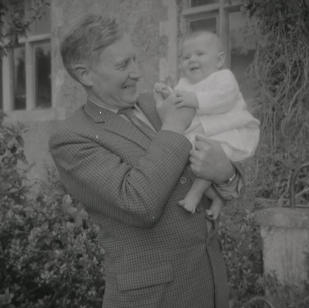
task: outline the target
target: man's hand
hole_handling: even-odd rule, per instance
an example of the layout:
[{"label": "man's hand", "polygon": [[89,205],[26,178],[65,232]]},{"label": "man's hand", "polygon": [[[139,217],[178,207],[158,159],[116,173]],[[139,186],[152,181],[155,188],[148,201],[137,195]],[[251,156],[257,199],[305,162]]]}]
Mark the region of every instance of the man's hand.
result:
[{"label": "man's hand", "polygon": [[197,97],[195,93],[190,91],[176,90],[175,92],[178,97],[179,95],[182,99],[183,100],[178,103],[177,102],[177,107],[185,107],[198,108],[199,106]]},{"label": "man's hand", "polygon": [[194,174],[198,177],[213,182],[217,184],[221,184],[228,180],[234,173],[235,171],[233,166],[229,160],[218,142],[208,139],[202,136],[196,136],[195,149],[191,150],[190,154],[190,158],[191,168]]},{"label": "man's hand", "polygon": [[156,106],[158,114],[162,122],[162,130],[168,130],[183,134],[186,129],[188,128],[192,121],[195,111],[193,108],[181,107],[183,108],[178,108],[177,105],[181,100],[182,98],[178,96],[173,94],[170,95],[164,100],[161,94],[154,90],[154,97],[156,101]]}]

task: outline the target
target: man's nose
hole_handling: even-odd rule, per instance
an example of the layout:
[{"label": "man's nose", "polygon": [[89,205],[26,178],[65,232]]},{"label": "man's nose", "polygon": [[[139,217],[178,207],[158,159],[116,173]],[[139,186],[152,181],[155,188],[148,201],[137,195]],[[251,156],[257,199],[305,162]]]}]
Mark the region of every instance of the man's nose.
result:
[{"label": "man's nose", "polygon": [[140,79],[140,70],[138,64],[135,62],[133,62],[130,67],[130,70],[129,75],[131,79],[135,79],[136,80]]}]

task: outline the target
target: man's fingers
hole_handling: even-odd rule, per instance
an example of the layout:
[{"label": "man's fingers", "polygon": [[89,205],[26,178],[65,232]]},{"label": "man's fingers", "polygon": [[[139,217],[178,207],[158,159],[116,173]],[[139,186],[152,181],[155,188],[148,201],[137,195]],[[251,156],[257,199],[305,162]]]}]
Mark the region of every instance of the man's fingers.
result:
[{"label": "man's fingers", "polygon": [[212,140],[207,137],[200,135],[196,135],[195,138],[195,142],[201,144],[208,144],[210,145],[216,143],[216,141]]},{"label": "man's fingers", "polygon": [[195,143],[194,143],[196,152],[197,151],[205,151],[210,148],[215,146],[216,142],[216,141],[211,140],[208,138],[203,136],[197,135],[195,139]]},{"label": "man's fingers", "polygon": [[197,134],[195,137],[196,142],[203,142],[210,143],[211,141],[210,139],[202,135]]},{"label": "man's fingers", "polygon": [[192,160],[191,159],[195,161],[200,161],[203,157],[203,152],[194,150],[191,150],[190,153],[190,158],[188,159]]},{"label": "man's fingers", "polygon": [[196,165],[198,162],[199,161],[197,157],[191,155],[189,158],[189,160],[191,164],[192,166],[192,164]]}]

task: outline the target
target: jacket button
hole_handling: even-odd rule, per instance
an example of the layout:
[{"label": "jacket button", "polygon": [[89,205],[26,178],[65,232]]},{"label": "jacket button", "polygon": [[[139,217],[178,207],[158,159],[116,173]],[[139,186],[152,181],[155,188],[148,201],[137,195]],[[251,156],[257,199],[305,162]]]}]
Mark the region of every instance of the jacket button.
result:
[{"label": "jacket button", "polygon": [[183,185],[187,183],[187,178],[183,176],[181,176],[179,180],[180,184],[184,184]]}]

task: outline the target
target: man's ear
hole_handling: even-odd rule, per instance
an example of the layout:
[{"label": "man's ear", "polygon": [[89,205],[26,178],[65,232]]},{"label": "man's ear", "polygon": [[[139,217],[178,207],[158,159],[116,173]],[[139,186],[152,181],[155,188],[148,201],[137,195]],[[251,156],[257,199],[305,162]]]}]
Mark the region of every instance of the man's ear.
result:
[{"label": "man's ear", "polygon": [[217,56],[217,69],[220,69],[224,67],[225,63],[225,54],[222,50],[222,52],[219,52]]},{"label": "man's ear", "polygon": [[89,68],[84,64],[75,64],[73,67],[74,72],[76,77],[81,84],[87,87],[91,87],[93,84],[91,76],[91,72]]}]

